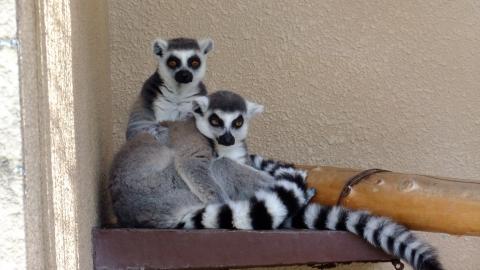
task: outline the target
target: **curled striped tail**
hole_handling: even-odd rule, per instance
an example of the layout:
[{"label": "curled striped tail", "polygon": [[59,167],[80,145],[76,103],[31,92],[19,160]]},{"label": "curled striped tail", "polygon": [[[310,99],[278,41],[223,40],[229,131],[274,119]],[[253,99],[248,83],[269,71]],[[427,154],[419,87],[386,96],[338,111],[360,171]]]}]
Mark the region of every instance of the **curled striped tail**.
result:
[{"label": "curled striped tail", "polygon": [[313,195],[311,190],[306,188],[306,172],[299,170],[286,169],[278,171],[275,177],[276,180],[271,187],[257,191],[249,200],[232,201],[221,204],[211,204],[192,211],[186,215],[176,228],[195,229],[211,228],[252,230],[253,229],[258,230],[278,229],[286,219],[294,216],[305,206]]},{"label": "curled striped tail", "polygon": [[364,211],[355,211],[339,206],[324,206],[315,203],[311,203],[301,210],[291,221],[292,228],[300,228],[322,230],[326,230],[347,231],[357,235],[376,247],[409,263],[416,270],[442,270],[444,269],[438,259],[435,249],[415,236],[411,231],[387,218],[376,216]]},{"label": "curled striped tail", "polygon": [[275,160],[269,159],[265,159],[262,157],[258,155],[251,155],[249,156],[250,160],[250,166],[258,170],[263,171],[273,176],[275,176],[277,170],[281,170],[289,168],[294,168],[293,164]]}]

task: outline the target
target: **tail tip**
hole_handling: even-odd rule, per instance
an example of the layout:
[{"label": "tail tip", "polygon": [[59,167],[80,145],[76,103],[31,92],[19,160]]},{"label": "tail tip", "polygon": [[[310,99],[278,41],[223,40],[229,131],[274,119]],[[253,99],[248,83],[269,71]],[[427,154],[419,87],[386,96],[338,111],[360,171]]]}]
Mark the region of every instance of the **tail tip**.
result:
[{"label": "tail tip", "polygon": [[436,257],[432,257],[430,258],[429,258],[424,261],[419,269],[420,270],[445,270],[445,269],[440,262]]}]

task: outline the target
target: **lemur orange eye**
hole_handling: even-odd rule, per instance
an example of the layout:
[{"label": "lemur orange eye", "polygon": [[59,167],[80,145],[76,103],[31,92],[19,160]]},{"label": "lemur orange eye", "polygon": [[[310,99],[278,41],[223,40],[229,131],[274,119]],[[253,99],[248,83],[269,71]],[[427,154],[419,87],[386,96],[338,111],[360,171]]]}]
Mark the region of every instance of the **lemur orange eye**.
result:
[{"label": "lemur orange eye", "polygon": [[243,126],[244,120],[242,116],[240,115],[239,117],[234,120],[233,125],[234,128],[241,128]]},{"label": "lemur orange eye", "polygon": [[209,123],[214,127],[218,127],[223,126],[223,122],[216,114],[212,114],[209,118]]},{"label": "lemur orange eye", "polygon": [[168,61],[167,65],[171,68],[175,68],[177,64],[176,61],[172,60],[170,61]]},{"label": "lemur orange eye", "polygon": [[166,63],[169,68],[174,69],[178,68],[179,64],[180,64],[180,60],[174,56],[170,56],[167,61]]},{"label": "lemur orange eye", "polygon": [[199,68],[201,64],[201,62],[200,58],[196,55],[193,56],[188,59],[188,64],[193,70],[194,68],[194,70]]}]

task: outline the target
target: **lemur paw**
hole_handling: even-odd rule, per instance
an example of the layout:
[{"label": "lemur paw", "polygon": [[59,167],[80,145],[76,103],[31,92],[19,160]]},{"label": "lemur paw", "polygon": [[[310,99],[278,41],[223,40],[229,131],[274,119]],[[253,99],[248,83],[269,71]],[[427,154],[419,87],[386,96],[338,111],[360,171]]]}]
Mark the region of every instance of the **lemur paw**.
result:
[{"label": "lemur paw", "polygon": [[157,123],[152,125],[151,125],[143,129],[143,131],[151,135],[157,140],[159,141],[163,139],[163,136],[168,129],[166,126],[162,125],[162,123]]}]

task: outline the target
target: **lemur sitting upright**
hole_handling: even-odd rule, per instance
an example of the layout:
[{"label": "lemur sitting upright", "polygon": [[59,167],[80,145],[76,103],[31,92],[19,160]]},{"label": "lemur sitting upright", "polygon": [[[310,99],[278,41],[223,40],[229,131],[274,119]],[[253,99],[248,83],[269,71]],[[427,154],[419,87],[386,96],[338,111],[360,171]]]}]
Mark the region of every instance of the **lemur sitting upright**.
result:
[{"label": "lemur sitting upright", "polygon": [[157,132],[156,128],[163,129],[155,125],[162,121],[174,121],[186,119],[191,113],[191,107],[192,101],[195,97],[207,95],[207,91],[203,81],[206,71],[206,65],[207,55],[213,48],[213,41],[209,39],[196,40],[187,38],[177,38],[166,41],[162,39],[155,40],[153,44],[153,52],[158,63],[157,70],[145,81],[140,94],[131,111],[126,134],[128,140],[140,132],[147,131],[153,134]]}]

